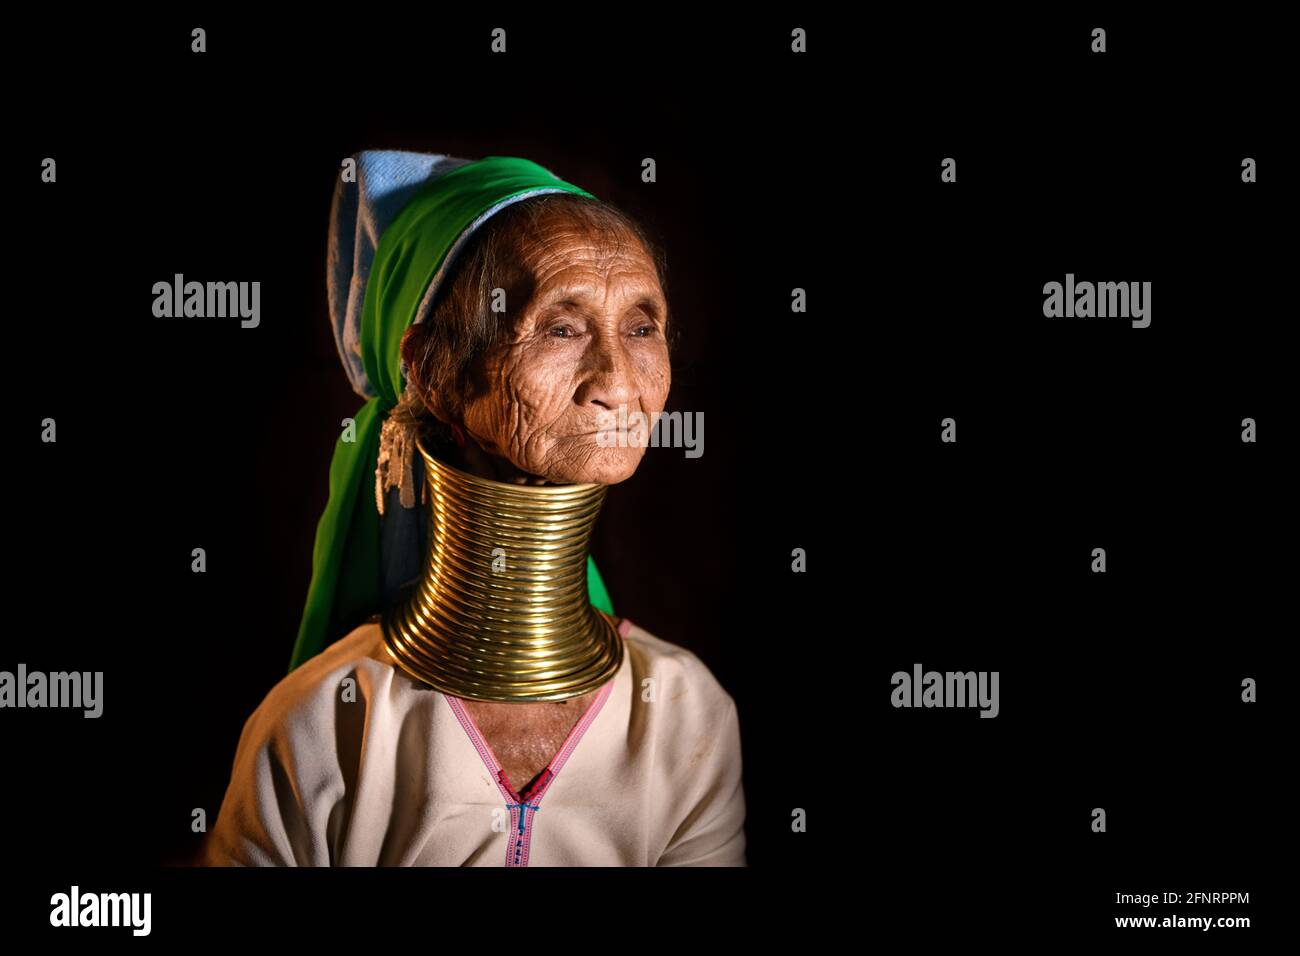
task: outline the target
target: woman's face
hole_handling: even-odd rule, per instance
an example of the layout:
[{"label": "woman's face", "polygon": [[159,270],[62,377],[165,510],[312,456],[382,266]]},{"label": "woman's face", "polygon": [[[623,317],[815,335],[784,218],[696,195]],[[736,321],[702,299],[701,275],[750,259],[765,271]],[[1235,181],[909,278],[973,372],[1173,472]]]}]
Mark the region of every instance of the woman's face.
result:
[{"label": "woman's face", "polygon": [[671,379],[666,333],[667,307],[652,259],[632,234],[614,244],[598,242],[560,213],[540,220],[538,231],[520,241],[521,261],[532,280],[521,304],[507,302],[507,314],[515,321],[510,339],[486,356],[476,376],[479,386],[462,411],[465,431],[485,450],[509,459],[517,468],[555,483],[619,483],[632,475],[640,462],[648,436],[617,431],[621,422],[631,428],[640,413],[652,424],[664,407]]}]

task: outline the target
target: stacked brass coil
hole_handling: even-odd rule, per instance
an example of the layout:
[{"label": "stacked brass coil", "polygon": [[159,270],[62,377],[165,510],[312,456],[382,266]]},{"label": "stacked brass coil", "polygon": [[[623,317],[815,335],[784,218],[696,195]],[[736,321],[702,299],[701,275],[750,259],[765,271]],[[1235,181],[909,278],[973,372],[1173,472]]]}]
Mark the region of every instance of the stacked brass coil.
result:
[{"label": "stacked brass coil", "polygon": [[408,674],[442,692],[473,700],[511,702],[563,700],[593,691],[612,677],[622,663],[623,643],[612,618],[589,603],[586,574],[589,539],[607,490],[602,484],[539,486],[507,484],[465,473],[436,458],[417,440],[428,490],[429,540],[420,580],[406,588],[381,618],[387,651]]}]

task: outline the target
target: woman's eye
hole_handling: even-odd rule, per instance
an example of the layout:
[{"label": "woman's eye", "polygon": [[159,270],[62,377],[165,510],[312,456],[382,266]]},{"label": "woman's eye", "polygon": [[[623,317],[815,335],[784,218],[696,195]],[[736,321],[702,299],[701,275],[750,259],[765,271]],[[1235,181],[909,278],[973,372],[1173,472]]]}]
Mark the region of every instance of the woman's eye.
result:
[{"label": "woman's eye", "polygon": [[654,326],[649,325],[638,327],[637,332],[638,337],[646,337],[654,332]]},{"label": "woman's eye", "polygon": [[569,326],[563,325],[552,327],[550,334],[553,336],[562,338],[569,337],[572,330]]}]

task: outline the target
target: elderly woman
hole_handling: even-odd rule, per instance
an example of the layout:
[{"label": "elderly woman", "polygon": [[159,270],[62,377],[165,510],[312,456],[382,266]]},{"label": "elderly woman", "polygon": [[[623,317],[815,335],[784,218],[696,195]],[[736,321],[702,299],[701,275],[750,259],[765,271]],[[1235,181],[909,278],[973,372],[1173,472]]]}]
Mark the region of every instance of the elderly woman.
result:
[{"label": "elderly woman", "polygon": [[616,616],[587,547],[607,487],[633,476],[649,436],[619,433],[619,420],[662,413],[671,382],[662,257],[638,226],[621,212],[526,159],[496,156],[477,161],[414,153],[365,152],[335,191],[330,244],[331,308],[340,354],[365,407],[345,424],[331,467],[329,502],[318,529],[311,588],[291,668],[245,723],[220,813],[203,855],[211,865],[746,865],[740,741],[735,703],[697,656]]}]

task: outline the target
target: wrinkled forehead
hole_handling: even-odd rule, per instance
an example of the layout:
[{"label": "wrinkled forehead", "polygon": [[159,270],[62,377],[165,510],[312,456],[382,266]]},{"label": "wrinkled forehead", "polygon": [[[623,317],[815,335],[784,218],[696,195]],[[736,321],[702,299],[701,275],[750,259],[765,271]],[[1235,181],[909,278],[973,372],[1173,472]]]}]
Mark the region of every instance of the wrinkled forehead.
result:
[{"label": "wrinkled forehead", "polygon": [[512,251],[520,268],[522,282],[527,285],[532,300],[603,300],[613,293],[624,299],[643,298],[658,308],[664,307],[663,293],[654,260],[634,232],[619,224],[605,226],[557,213],[517,230],[511,240]]},{"label": "wrinkled forehead", "polygon": [[509,239],[521,262],[537,273],[567,265],[626,270],[647,268],[654,272],[654,263],[638,237],[625,224],[587,219],[564,209],[552,209],[541,214],[535,220],[519,219],[512,224]]}]

